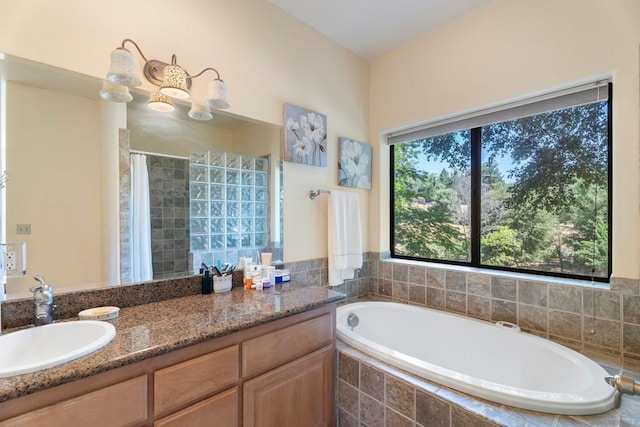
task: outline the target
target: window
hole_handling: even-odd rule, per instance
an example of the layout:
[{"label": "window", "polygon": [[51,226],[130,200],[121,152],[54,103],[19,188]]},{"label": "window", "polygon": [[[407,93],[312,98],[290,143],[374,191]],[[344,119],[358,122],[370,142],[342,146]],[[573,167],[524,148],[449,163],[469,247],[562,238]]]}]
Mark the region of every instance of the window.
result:
[{"label": "window", "polygon": [[390,136],[391,150],[391,253],[393,257],[450,263],[574,278],[592,278],[607,282],[611,271],[611,84],[597,83],[501,108],[437,123]]}]

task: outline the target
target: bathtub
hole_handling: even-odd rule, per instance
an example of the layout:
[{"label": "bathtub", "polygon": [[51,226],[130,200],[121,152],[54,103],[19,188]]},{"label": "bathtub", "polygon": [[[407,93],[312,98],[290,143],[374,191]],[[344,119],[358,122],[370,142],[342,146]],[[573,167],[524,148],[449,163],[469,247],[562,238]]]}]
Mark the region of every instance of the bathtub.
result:
[{"label": "bathtub", "polygon": [[[614,407],[615,390],[603,380],[610,375],[591,359],[556,343],[522,332],[508,324],[504,326],[426,308],[388,302],[360,302],[341,306],[337,310],[337,335],[339,339],[365,353],[418,376],[457,390],[488,400],[520,408],[554,414],[575,415],[586,415],[606,412]],[[359,323],[354,328],[348,325],[349,314],[355,314]]]}]

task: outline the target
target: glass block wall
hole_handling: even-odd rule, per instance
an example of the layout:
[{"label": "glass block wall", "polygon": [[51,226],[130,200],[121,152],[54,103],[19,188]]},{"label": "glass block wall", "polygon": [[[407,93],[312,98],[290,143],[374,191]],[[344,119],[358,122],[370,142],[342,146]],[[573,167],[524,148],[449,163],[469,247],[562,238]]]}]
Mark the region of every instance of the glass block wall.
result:
[{"label": "glass block wall", "polygon": [[191,153],[190,166],[190,247],[192,254],[192,268],[195,273],[202,262],[208,265],[215,265],[218,261],[236,263],[241,256],[253,256],[260,251],[266,251],[269,246],[269,214],[269,158],[208,151]]}]

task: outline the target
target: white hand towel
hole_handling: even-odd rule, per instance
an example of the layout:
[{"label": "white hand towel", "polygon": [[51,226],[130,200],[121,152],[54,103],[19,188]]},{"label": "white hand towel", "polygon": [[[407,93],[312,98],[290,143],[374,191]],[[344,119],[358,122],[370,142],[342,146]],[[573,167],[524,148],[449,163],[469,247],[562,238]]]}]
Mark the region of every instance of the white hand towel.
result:
[{"label": "white hand towel", "polygon": [[363,261],[360,216],[358,195],[354,192],[345,192],[332,190],[328,201],[328,262],[329,286],[336,286],[342,284],[345,279],[354,279],[355,270],[360,269]]}]

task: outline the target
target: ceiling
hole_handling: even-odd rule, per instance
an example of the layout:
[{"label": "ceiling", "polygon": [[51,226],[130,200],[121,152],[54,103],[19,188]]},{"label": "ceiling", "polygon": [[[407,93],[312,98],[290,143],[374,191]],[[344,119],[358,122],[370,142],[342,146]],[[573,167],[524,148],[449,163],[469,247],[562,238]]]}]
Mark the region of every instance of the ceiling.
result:
[{"label": "ceiling", "polygon": [[489,2],[491,0],[269,0],[274,4],[336,42],[366,59],[371,60],[431,31],[437,27]]}]

